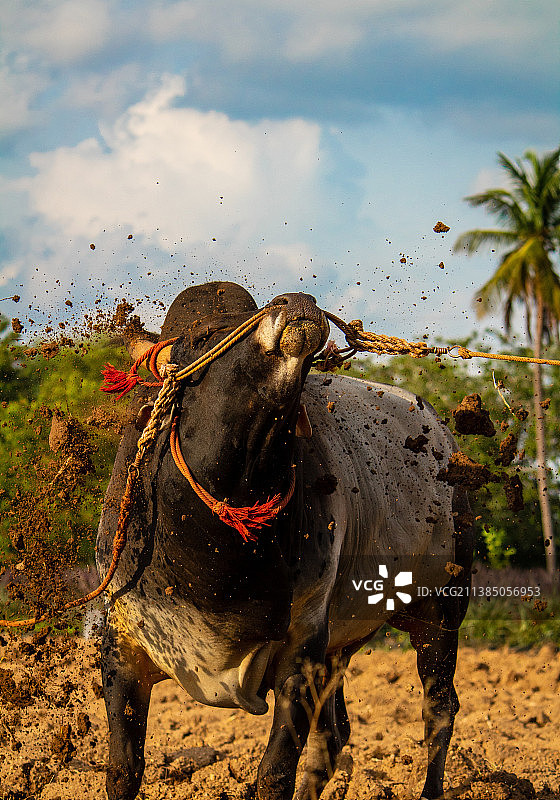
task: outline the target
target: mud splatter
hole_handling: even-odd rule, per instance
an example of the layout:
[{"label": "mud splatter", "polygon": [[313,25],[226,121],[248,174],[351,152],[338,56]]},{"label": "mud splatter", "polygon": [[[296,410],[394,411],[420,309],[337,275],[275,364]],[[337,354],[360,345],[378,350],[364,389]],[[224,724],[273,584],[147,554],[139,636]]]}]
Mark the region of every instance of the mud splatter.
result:
[{"label": "mud splatter", "polygon": [[469,489],[476,490],[491,482],[497,482],[501,479],[494,474],[484,465],[476,462],[464,453],[459,451],[452,454],[449,461],[447,468],[440,470],[436,479],[443,481],[452,486],[459,485]]},{"label": "mud splatter", "polygon": [[509,466],[513,461],[517,454],[518,437],[515,433],[510,433],[500,442],[499,449],[499,455],[494,462],[498,465]]},{"label": "mud splatter", "polygon": [[417,454],[420,453],[427,453],[425,446],[428,442],[428,439],[425,435],[421,434],[414,438],[410,436],[405,439],[404,447]]},{"label": "mud splatter", "polygon": [[483,406],[480,395],[475,393],[464,397],[456,408],[451,412],[454,419],[457,433],[469,435],[482,435],[488,437],[493,437],[496,432],[495,428],[490,418],[489,413]]},{"label": "mud splatter", "polygon": [[524,509],[523,488],[521,480],[518,475],[512,475],[504,484],[504,491],[508,508],[516,513]]}]

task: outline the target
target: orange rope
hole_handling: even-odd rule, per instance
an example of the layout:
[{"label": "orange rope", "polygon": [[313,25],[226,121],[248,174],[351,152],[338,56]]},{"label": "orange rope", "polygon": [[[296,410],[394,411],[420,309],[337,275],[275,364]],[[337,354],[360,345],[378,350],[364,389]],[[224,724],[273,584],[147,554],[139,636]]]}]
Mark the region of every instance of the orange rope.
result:
[{"label": "orange rope", "polygon": [[172,422],[170,436],[170,446],[174,461],[181,473],[187,480],[193,490],[206,506],[224,522],[237,529],[245,540],[255,540],[256,538],[249,529],[254,527],[259,528],[264,524],[269,524],[268,519],[273,519],[283,510],[292,498],[295,487],[295,468],[293,468],[289,490],[283,498],[279,493],[262,504],[257,503],[251,507],[240,508],[231,506],[225,501],[218,501],[197,482],[184,459],[180,446],[177,429],[178,416],[175,416]]}]

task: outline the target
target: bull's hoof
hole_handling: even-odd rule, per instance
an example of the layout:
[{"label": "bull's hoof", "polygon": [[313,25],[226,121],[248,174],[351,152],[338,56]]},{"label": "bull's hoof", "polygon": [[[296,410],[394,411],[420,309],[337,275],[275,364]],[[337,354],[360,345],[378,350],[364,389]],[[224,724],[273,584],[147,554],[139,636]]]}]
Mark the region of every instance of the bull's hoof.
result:
[{"label": "bull's hoof", "polygon": [[106,785],[108,800],[133,800],[138,794],[142,778],[142,773],[138,774],[132,774],[128,769],[115,766],[110,766],[107,768]]},{"label": "bull's hoof", "polygon": [[263,774],[259,774],[257,781],[258,796],[258,800],[292,800],[294,789],[294,780],[293,776],[279,771],[268,771]]}]

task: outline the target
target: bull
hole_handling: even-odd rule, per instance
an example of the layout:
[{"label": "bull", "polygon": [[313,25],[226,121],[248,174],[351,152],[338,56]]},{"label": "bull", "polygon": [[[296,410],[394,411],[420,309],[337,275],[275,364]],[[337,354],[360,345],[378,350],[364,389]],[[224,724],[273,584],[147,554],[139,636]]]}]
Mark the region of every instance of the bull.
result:
[{"label": "bull", "polygon": [[[288,800],[294,796],[298,760],[307,742],[306,768],[296,798],[319,797],[351,732],[339,672],[385,622],[410,634],[424,691],[423,714],[428,763],[422,798],[432,800],[442,794],[446,756],[459,703],[454,685],[459,627],[466,611],[471,572],[472,538],[466,494],[436,478],[457,445],[429,403],[401,389],[347,377],[309,373],[314,357],[327,341],[328,322],[312,296],[289,292],[274,299],[257,327],[216,360],[183,382],[176,404],[175,446],[165,424],[140,475],[129,522],[128,541],[111,584],[102,640],[102,679],[109,726],[109,761],[106,784],[109,800],[132,800],[139,791],[144,768],[144,744],[151,689],[160,680],[172,678],[200,703],[265,714],[269,690],[274,693],[274,716],[268,744],[258,769],[257,793],[260,800]],[[214,282],[182,291],[170,307],[159,339],[176,341],[160,351],[159,360],[187,366],[256,312],[255,301],[242,287],[226,282]],[[99,526],[96,561],[101,575],[106,574],[126,478],[155,389],[141,390],[138,420],[126,429],[118,451]],[[271,498],[281,498],[274,517],[261,524],[258,537],[247,528],[243,537],[218,514],[218,508],[260,508]],[[208,507],[177,465],[177,453],[216,505]],[[132,347],[135,357],[152,343],[137,340]]]}]

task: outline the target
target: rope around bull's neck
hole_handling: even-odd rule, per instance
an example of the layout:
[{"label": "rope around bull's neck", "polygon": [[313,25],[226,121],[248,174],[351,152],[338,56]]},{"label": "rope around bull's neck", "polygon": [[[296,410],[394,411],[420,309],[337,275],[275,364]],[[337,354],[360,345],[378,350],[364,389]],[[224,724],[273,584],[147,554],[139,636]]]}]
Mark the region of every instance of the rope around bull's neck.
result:
[{"label": "rope around bull's neck", "polygon": [[[105,577],[96,589],[82,597],[65,603],[59,610],[20,620],[0,620],[0,627],[25,627],[44,622],[63,612],[79,607],[96,598],[107,588],[116,571],[122,551],[126,545],[128,523],[133,504],[134,487],[140,473],[140,467],[148,452],[153,446],[174,403],[180,382],[198,370],[212,363],[258,325],[261,319],[276,306],[272,304],[262,308],[202,356],[183,369],[171,364],[166,365],[164,376],[158,373],[156,358],[160,342],[135,362],[134,368],[149,357],[151,367],[159,381],[151,384],[161,386],[148,423],[138,441],[135,459],[128,469],[126,485],[122,499],[115,534],[113,539],[111,563]],[[560,366],[560,360],[545,359],[472,351],[461,346],[447,347],[430,347],[423,342],[412,343],[400,338],[364,331],[362,320],[355,320],[347,323],[330,312],[324,311],[325,316],[342,331],[348,344],[347,348],[339,348],[333,343],[329,343],[323,352],[314,359],[313,366],[320,371],[329,371],[337,369],[347,360],[359,352],[366,352],[389,355],[409,355],[418,359],[433,354],[465,359],[482,358]],[[287,503],[293,492],[293,477],[292,482]],[[451,353],[456,349],[457,355]]]}]

